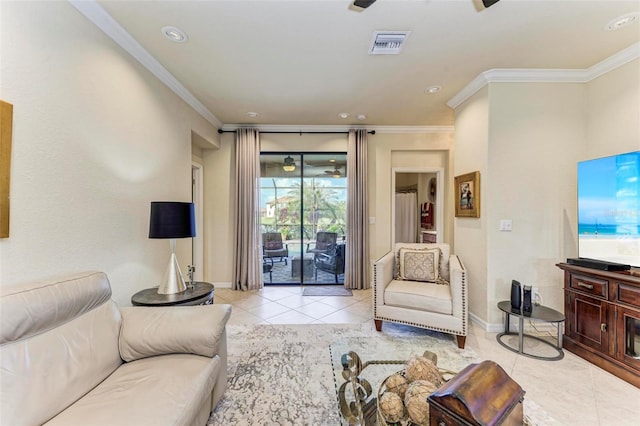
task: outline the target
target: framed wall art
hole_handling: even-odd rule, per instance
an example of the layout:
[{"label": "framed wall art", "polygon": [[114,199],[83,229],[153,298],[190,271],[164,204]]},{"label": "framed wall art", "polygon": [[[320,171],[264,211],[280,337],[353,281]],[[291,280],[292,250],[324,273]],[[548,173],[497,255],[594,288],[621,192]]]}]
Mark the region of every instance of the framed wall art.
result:
[{"label": "framed wall art", "polygon": [[463,217],[480,218],[480,171],[475,171],[464,175],[456,176],[454,185],[455,191],[455,217]]},{"label": "framed wall art", "polygon": [[9,199],[10,177],[10,166],[11,152],[12,134],[13,106],[6,102],[0,100],[0,238],[9,238]]}]

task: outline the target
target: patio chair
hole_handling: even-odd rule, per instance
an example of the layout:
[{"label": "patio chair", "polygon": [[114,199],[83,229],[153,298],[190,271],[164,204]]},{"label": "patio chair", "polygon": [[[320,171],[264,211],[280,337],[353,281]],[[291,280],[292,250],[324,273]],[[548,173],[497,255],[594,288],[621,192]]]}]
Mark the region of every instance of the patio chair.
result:
[{"label": "patio chair", "polygon": [[344,273],[345,269],[345,244],[337,244],[330,252],[317,254],[314,260],[316,281],[317,281],[318,269],[334,275],[336,284],[340,283],[339,282],[338,276]]},{"label": "patio chair", "polygon": [[269,260],[273,266],[275,257],[280,259],[276,261],[283,262],[287,266],[288,252],[288,244],[283,244],[282,235],[278,232],[267,232],[262,234],[263,250],[263,259],[269,259]]},{"label": "patio chair", "polygon": [[313,248],[309,248],[310,244],[307,244],[307,248],[306,252],[311,253],[315,255],[328,253],[335,247],[337,240],[337,233],[333,232],[327,232],[321,231],[317,232],[315,245]]}]

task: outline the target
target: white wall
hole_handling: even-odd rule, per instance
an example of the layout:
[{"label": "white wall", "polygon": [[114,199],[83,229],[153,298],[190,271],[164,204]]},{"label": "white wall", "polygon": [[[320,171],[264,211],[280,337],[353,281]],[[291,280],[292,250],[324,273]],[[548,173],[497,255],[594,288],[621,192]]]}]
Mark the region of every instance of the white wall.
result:
[{"label": "white wall", "polygon": [[640,58],[629,63],[591,81],[586,86],[587,110],[587,149],[583,160],[640,150]]},{"label": "white wall", "polygon": [[[379,133],[369,136],[368,156],[369,176],[370,217],[376,217],[376,223],[370,226],[370,243],[371,259],[377,259],[390,249],[391,221],[390,207],[392,190],[391,185],[391,167],[420,167],[431,166],[449,169],[453,137],[452,133],[397,134]],[[229,285],[232,276],[233,220],[232,198],[234,165],[233,155],[234,133],[223,134],[220,151],[204,151],[206,200],[205,211],[207,234],[205,246],[205,279],[221,285]],[[302,134],[261,134],[261,146],[263,152],[291,151],[314,152],[347,151],[347,135]],[[445,220],[445,238],[450,235],[451,221]],[[396,159],[392,164],[392,153],[397,153]],[[445,204],[450,206],[452,201],[445,198]],[[445,172],[446,181],[452,180]],[[449,192],[445,184],[445,193]],[[445,216],[450,216],[445,209]]]},{"label": "white wall", "polygon": [[[488,321],[493,324],[502,322],[502,314],[496,307],[498,301],[509,299],[511,279],[539,288],[545,305],[563,312],[562,273],[554,264],[567,258],[563,250],[563,219],[575,211],[575,173],[576,163],[585,149],[585,84],[523,84],[501,83],[490,85],[488,162],[485,177],[486,192],[483,197],[487,239],[487,289]],[[500,219],[512,219],[513,232],[499,232]]]},{"label": "white wall", "polygon": [[[1,2],[1,99],[14,104],[13,143],[11,170],[11,213],[10,238],[0,240],[0,281],[2,286],[80,270],[94,269],[108,272],[115,300],[121,304],[129,304],[131,295],[140,289],[157,285],[169,258],[168,241],[148,240],[149,202],[155,200],[190,201],[191,146],[192,130],[207,139],[216,140],[215,129],[66,2]],[[190,262],[190,240],[178,240],[178,256],[183,266]]]},{"label": "white wall", "polygon": [[488,250],[487,245],[486,218],[487,204],[485,200],[489,195],[490,188],[487,184],[488,143],[489,129],[489,89],[485,86],[456,110],[455,156],[453,177],[476,171],[480,171],[480,187],[481,209],[480,218],[455,218],[454,226],[455,253],[459,256],[467,270],[467,277],[469,285],[469,311],[471,316],[486,320],[488,311],[487,302],[487,268]]},{"label": "white wall", "polygon": [[[577,255],[576,163],[582,160],[640,149],[640,65],[637,59],[588,83],[497,83],[489,84],[456,109],[456,138],[455,175],[477,170],[481,172],[481,219],[458,218],[455,222],[456,252],[461,255],[469,271],[470,283],[470,304],[472,317],[489,328],[499,328],[503,318],[496,306],[497,301],[508,299],[510,282],[514,279],[539,288],[545,304],[563,312],[562,273],[554,264]],[[499,232],[500,219],[512,219],[513,232]]]},{"label": "white wall", "polygon": [[452,227],[451,212],[452,200],[450,196],[452,177],[450,171],[452,166],[453,132],[437,132],[435,133],[379,133],[370,137],[368,150],[369,158],[369,184],[370,192],[369,215],[375,218],[375,224],[370,226],[370,255],[372,260],[378,259],[392,249],[391,235],[392,227],[391,200],[395,190],[392,186],[392,168],[442,168],[444,172],[444,195],[443,202],[444,214],[443,231],[443,242],[452,243]]}]

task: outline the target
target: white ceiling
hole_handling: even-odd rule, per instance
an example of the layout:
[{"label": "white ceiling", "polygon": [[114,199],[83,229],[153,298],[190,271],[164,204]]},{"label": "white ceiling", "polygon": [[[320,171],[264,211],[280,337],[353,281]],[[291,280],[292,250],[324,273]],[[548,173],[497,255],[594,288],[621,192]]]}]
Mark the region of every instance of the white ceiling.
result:
[{"label": "white ceiling", "polygon": [[[609,21],[623,14],[640,11],[640,1],[534,0],[502,0],[486,10],[479,0],[379,0],[365,11],[352,10],[349,0],[247,1],[241,0],[126,1],[98,1],[100,5],[223,124],[320,125],[418,126],[453,125],[453,110],[445,104],[482,72],[492,69],[585,69],[640,41],[640,21],[615,31],[603,30]],[[368,49],[375,30],[407,30],[412,32],[400,55],[369,56]],[[179,27],[189,35],[189,42],[181,44],[170,42],[161,33],[161,28],[168,25]],[[436,94],[425,94],[424,89],[432,85],[441,85],[443,90]],[[347,119],[338,118],[340,112],[351,113]],[[366,121],[356,120],[357,114],[366,114]],[[258,112],[256,119],[247,117],[249,111]]]}]

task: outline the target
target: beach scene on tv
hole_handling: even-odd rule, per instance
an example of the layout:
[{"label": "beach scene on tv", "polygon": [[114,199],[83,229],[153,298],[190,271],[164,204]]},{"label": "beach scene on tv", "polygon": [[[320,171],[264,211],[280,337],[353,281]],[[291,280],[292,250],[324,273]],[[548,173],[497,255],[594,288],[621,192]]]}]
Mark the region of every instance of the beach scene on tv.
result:
[{"label": "beach scene on tv", "polygon": [[578,165],[578,240],[580,257],[607,261],[640,267],[640,151],[577,163]]}]

